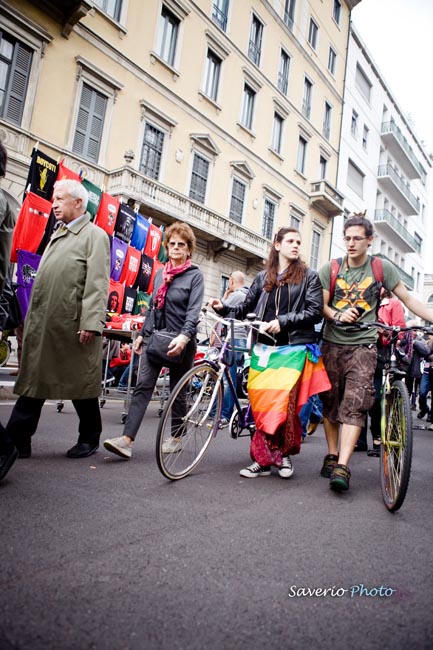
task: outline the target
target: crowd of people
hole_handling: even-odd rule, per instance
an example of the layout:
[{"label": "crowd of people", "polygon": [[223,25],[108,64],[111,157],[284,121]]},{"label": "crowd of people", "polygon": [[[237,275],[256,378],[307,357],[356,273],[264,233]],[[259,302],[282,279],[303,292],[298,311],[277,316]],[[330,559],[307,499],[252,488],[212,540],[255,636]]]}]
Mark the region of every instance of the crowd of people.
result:
[{"label": "crowd of people", "polygon": [[[383,258],[379,266],[369,252],[374,236],[372,223],[361,213],[345,220],[343,236],[347,254],[339,261],[330,260],[317,273],[300,258],[301,236],[297,229],[282,226],[275,235],[265,269],[258,274],[248,289],[242,271],[233,271],[224,297],[209,299],[210,304],[219,315],[243,319],[252,311],[262,323],[251,349],[248,392],[256,427],[250,446],[251,463],[239,471],[243,478],[269,477],[273,466],[283,480],[292,477],[294,470],[292,457],[300,453],[302,439],[323,421],[327,447],[320,473],[335,491],[348,491],[351,474],[349,464],[354,451],[367,449],[367,417],[371,418],[372,456],[380,452],[379,406],[381,373],[389,343],[384,331],[377,336],[376,330],[345,327],[359,321],[405,325],[404,308],[427,322],[433,322],[433,312],[407,291],[394,264]],[[45,399],[71,399],[78,416],[78,441],[65,454],[75,460],[93,455],[99,447],[102,425],[99,404],[103,358],[103,336],[109,288],[109,240],[106,233],[92,223],[86,211],[88,195],[81,182],[63,179],[54,185],[53,212],[58,224],[44,253],[33,286],[30,304],[25,320],[21,360],[15,391],[18,397],[6,427],[0,426],[0,480],[5,477],[17,458],[31,457],[33,441]],[[167,263],[157,272],[146,320],[133,345],[133,354],[140,358],[138,374],[122,436],[104,440],[104,448],[126,461],[131,459],[135,440],[162,368],[168,366],[171,390],[195,361],[197,325],[204,298],[204,273],[191,261],[197,241],[190,226],[177,221],[166,229]],[[405,377],[410,394],[419,390],[419,419],[433,416],[426,397],[433,387],[433,336],[426,340],[416,335],[412,339],[398,342],[409,361]],[[7,283],[13,221],[5,195],[0,191],[0,295]],[[185,397],[181,392],[173,409],[173,435],[164,445],[163,453],[175,454],[183,448],[179,424],[185,414]],[[131,362],[131,348],[124,342],[115,358],[105,360],[108,378],[120,383]],[[246,342],[246,330],[240,325],[236,327],[234,361],[230,368],[233,380]],[[228,424],[233,407],[230,392],[225,390],[221,426]],[[0,144],[0,177],[6,174],[6,149]],[[109,296],[113,307],[116,296]]]}]

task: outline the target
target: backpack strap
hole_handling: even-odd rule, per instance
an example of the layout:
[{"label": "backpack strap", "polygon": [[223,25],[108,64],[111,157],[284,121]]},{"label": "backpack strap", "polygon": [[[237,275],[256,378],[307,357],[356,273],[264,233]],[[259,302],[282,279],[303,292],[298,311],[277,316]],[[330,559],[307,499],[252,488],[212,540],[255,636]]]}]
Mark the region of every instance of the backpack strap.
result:
[{"label": "backpack strap", "polygon": [[379,291],[383,284],[383,267],[382,260],[380,257],[376,257],[372,256],[370,262],[371,260],[371,265],[373,273],[373,274],[377,283],[380,284]]},{"label": "backpack strap", "polygon": [[329,303],[331,305],[335,290],[336,280],[341,268],[342,264],[342,258],[335,259],[331,259],[330,276],[329,299]]}]

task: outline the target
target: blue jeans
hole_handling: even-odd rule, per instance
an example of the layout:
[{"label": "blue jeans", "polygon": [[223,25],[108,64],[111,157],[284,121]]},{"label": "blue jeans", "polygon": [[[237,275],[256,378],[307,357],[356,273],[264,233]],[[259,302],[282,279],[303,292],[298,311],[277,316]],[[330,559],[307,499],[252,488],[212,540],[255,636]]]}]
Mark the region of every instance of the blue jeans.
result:
[{"label": "blue jeans", "polygon": [[305,438],[307,434],[307,429],[310,419],[312,423],[319,423],[322,418],[323,409],[321,401],[318,395],[311,395],[306,404],[304,404],[300,412],[299,418],[300,418],[302,429],[302,437]]},{"label": "blue jeans", "polygon": [[419,392],[419,410],[428,413],[429,411],[427,403],[427,398],[428,394],[431,389],[431,382],[433,385],[433,375],[430,375],[429,371],[426,372],[424,371],[420,381]]},{"label": "blue jeans", "polygon": [[[224,377],[223,379],[224,393],[221,415],[222,419],[230,420],[234,406],[234,398],[228,385],[228,380]],[[237,372],[239,367],[242,363],[244,352],[235,349],[234,356],[234,362],[229,368],[229,372],[233,382],[236,391],[237,379]],[[246,348],[246,339],[234,339],[234,344],[235,348]]]}]

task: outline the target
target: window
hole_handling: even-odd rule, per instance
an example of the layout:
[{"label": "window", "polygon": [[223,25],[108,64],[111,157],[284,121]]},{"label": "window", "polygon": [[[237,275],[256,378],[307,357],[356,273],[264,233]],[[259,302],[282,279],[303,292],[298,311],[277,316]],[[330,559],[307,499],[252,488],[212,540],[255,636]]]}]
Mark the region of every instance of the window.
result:
[{"label": "window", "polygon": [[307,144],[307,141],[301,136],[299,137],[296,167],[297,171],[303,174],[305,170]]},{"label": "window", "polygon": [[341,4],[340,0],[334,0],[333,13],[333,17],[336,23],[340,25],[341,11]]},{"label": "window", "polygon": [[275,211],[275,203],[271,202],[269,199],[265,199],[264,206],[263,223],[262,232],[262,236],[270,240],[272,237],[274,227]]},{"label": "window", "polygon": [[74,152],[93,162],[98,162],[101,141],[107,104],[107,97],[83,82],[72,148]]},{"label": "window", "polygon": [[331,121],[332,109],[331,105],[327,102],[325,100],[325,108],[324,113],[323,128],[322,133],[325,138],[329,140],[330,136]]},{"label": "window", "polygon": [[281,152],[282,134],[284,120],[279,114],[275,112],[274,114],[272,136],[272,142],[271,147],[275,152],[279,153]]},{"label": "window", "polygon": [[212,15],[212,20],[225,32],[227,28],[228,10],[229,0],[214,0],[213,4]]},{"label": "window", "polygon": [[284,21],[287,26],[292,30],[293,30],[295,9],[296,0],[286,0],[285,4],[284,17]]},{"label": "window", "polygon": [[347,185],[359,196],[363,199],[363,186],[365,174],[350,160],[348,161],[347,180]]},{"label": "window", "polygon": [[358,89],[362,95],[366,100],[366,101],[370,103],[371,95],[371,91],[372,85],[368,78],[358,63],[356,67],[355,80],[355,84]]},{"label": "window", "polygon": [[285,95],[287,95],[288,89],[288,84],[290,65],[290,58],[288,54],[282,49],[280,54],[280,58],[278,76],[278,87],[281,92]]},{"label": "window", "polygon": [[319,232],[313,230],[312,233],[311,251],[310,256],[310,265],[312,269],[317,270],[318,266],[319,259],[319,255],[321,236]]},{"label": "window", "polygon": [[139,171],[155,180],[158,180],[160,171],[161,162],[164,140],[164,133],[160,130],[146,122]]},{"label": "window", "polygon": [[238,223],[242,223],[246,189],[246,185],[242,182],[235,178],[234,177],[233,181],[231,198],[229,216],[230,219]]},{"label": "window", "polygon": [[244,87],[243,102],[241,122],[243,126],[250,130],[252,129],[253,117],[255,98],[256,93],[249,85],[245,83]]},{"label": "window", "polygon": [[250,34],[249,46],[248,53],[248,57],[258,66],[260,65],[261,49],[263,30],[263,25],[259,19],[253,13]]},{"label": "window", "polygon": [[0,117],[19,125],[21,124],[29,79],[32,60],[32,50],[14,38],[0,30]]},{"label": "window", "polygon": [[331,47],[329,48],[328,63],[328,69],[332,75],[335,75],[336,63],[336,59],[337,55],[333,48]]},{"label": "window", "polygon": [[316,50],[317,46],[318,30],[318,26],[315,21],[311,17],[310,19],[309,29],[308,40],[309,44]]},{"label": "window", "polygon": [[304,82],[304,91],[302,107],[302,112],[304,116],[308,119],[310,118],[311,110],[312,83],[309,79],[305,77]]},{"label": "window", "polygon": [[320,157],[319,164],[319,179],[322,180],[326,178],[327,162],[328,162],[326,158],[325,157],[321,155]]},{"label": "window", "polygon": [[122,0],[94,0],[94,4],[99,7],[116,21],[119,21],[120,19],[122,4]]},{"label": "window", "polygon": [[159,56],[171,66],[174,66],[175,59],[177,39],[180,21],[168,8],[163,5],[161,12],[159,27],[157,48]]},{"label": "window", "polygon": [[362,143],[364,150],[367,150],[368,142],[369,131],[368,127],[364,124],[363,130]]},{"label": "window", "polygon": [[210,49],[208,49],[207,57],[205,85],[204,92],[209,98],[216,102],[218,94],[218,90],[221,66],[222,60]]},{"label": "window", "polygon": [[351,133],[356,139],[358,132],[358,113],[354,110],[352,111],[351,126]]},{"label": "window", "polygon": [[205,203],[206,191],[209,169],[209,161],[197,153],[195,153],[194,156],[189,197],[201,203]]},{"label": "window", "polygon": [[290,216],[290,227],[293,228],[294,228],[300,231],[301,227],[301,219],[296,216],[292,214]]}]

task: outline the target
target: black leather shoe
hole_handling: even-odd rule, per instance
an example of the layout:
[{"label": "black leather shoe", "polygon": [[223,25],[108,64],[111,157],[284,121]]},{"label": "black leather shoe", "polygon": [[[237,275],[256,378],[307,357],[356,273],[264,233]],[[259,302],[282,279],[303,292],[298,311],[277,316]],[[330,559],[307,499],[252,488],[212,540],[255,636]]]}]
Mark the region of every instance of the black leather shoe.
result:
[{"label": "black leather shoe", "polygon": [[18,453],[17,449],[14,446],[11,450],[4,452],[0,452],[0,481],[4,478],[15,461],[17,459]]},{"label": "black leather shoe", "polygon": [[69,458],[84,458],[92,455],[99,449],[99,444],[94,445],[89,443],[78,443],[66,452],[66,456]]}]

